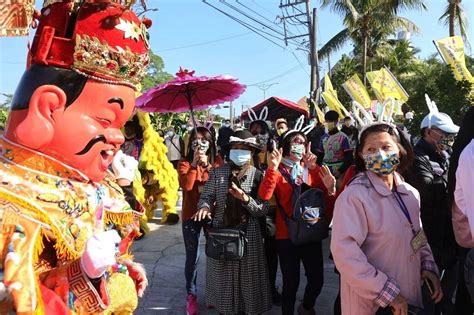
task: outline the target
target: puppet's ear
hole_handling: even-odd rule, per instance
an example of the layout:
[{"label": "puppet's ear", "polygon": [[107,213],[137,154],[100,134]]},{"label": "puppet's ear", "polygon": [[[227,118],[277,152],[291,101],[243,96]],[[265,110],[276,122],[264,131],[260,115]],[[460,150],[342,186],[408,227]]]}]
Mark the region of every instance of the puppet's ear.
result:
[{"label": "puppet's ear", "polygon": [[55,122],[52,118],[52,114],[54,111],[65,107],[67,98],[63,90],[56,86],[52,85],[44,85],[37,88],[33,93],[30,100],[27,114],[25,119],[19,124],[15,130],[15,136],[20,144],[30,148],[37,149],[50,143],[54,135],[54,126]]}]

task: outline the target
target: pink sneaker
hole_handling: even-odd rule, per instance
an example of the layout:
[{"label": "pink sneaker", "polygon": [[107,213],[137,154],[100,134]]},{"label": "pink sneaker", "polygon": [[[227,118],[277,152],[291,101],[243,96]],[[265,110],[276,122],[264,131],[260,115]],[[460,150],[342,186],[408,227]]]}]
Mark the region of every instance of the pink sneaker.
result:
[{"label": "pink sneaker", "polygon": [[188,294],[187,301],[186,310],[186,314],[189,315],[197,315],[199,312],[199,310],[196,296],[192,294]]}]

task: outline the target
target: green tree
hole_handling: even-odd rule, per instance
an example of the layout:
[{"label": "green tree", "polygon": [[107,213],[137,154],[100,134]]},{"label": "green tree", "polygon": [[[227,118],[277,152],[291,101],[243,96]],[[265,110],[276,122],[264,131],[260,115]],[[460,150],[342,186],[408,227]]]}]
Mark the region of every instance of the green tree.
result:
[{"label": "green tree", "polygon": [[13,96],[14,95],[10,94],[0,93],[0,95],[4,97],[4,98],[0,103],[0,128],[2,129],[4,128],[8,117],[9,109]]},{"label": "green tree", "polygon": [[467,38],[467,29],[468,21],[464,9],[461,4],[462,0],[447,0],[448,4],[443,15],[438,20],[445,23],[444,24],[449,26],[449,36],[455,36],[456,30],[456,25],[459,29],[460,34],[465,41]]},{"label": "green tree", "polygon": [[[441,62],[434,55],[426,60],[417,64],[412,74],[401,79],[400,81],[410,95],[407,104],[413,111],[415,115],[411,125],[409,127],[413,134],[419,134],[419,129],[420,123],[423,118],[428,112],[427,106],[425,100],[425,92],[437,105],[439,111],[446,113],[452,118],[455,123],[459,124],[468,108],[474,104],[474,98],[471,93],[472,85],[469,81],[456,81],[449,66]],[[473,68],[474,62],[473,58],[466,57],[468,68]]]},{"label": "green tree", "polygon": [[373,59],[372,68],[378,69],[384,66],[388,67],[393,74],[398,78],[402,77],[412,72],[414,68],[420,61],[415,56],[419,53],[419,49],[413,47],[409,41],[405,40],[389,40],[379,46]]},{"label": "green tree", "polygon": [[149,53],[150,62],[148,68],[148,72],[144,79],[141,81],[142,87],[142,91],[146,91],[151,88],[160,84],[164,83],[173,79],[173,75],[170,74],[163,70],[165,66],[163,59],[159,56],[155,54],[150,50]]},{"label": "green tree", "polygon": [[349,109],[352,101],[348,94],[347,94],[342,86],[343,83],[356,73],[358,72],[360,65],[356,59],[344,54],[334,67],[333,67],[331,79],[332,83],[338,94],[338,98],[345,107]]},{"label": "green tree", "polygon": [[322,0],[322,7],[330,7],[335,12],[342,16],[345,28],[328,41],[319,51],[319,56],[322,58],[341,48],[344,44],[350,40],[354,42],[356,48],[354,52],[360,57],[362,69],[362,74],[365,82],[365,74],[367,70],[367,58],[372,55],[379,44],[386,40],[388,36],[401,29],[414,32],[418,32],[418,27],[411,21],[397,15],[400,10],[407,9],[424,9],[425,7],[423,0]]},{"label": "green tree", "polygon": [[[144,78],[141,83],[143,92],[147,91],[147,90],[160,84],[165,83],[173,79],[173,76],[165,71],[164,70],[165,65],[163,59],[159,56],[155,54],[150,50],[149,55],[150,61],[147,74]],[[167,113],[163,114],[159,113],[151,113],[150,118],[152,122],[156,129],[160,129],[165,128],[173,123],[175,113]]]}]

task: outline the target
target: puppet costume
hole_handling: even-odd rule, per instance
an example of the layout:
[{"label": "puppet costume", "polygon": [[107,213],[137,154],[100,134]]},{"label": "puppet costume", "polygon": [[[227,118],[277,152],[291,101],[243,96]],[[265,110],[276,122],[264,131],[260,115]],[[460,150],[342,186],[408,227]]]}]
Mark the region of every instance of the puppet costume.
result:
[{"label": "puppet costume", "polygon": [[162,215],[162,223],[177,223],[168,221],[170,215],[178,216],[176,205],[178,198],[178,190],[179,186],[177,173],[173,166],[166,156],[167,149],[163,139],[153,127],[149,114],[141,111],[137,111],[133,119],[128,122],[135,130],[133,136],[126,140],[122,148],[124,152],[139,161],[140,176],[136,176],[133,186],[135,195],[139,202],[144,205],[146,215],[141,218],[140,225],[142,232],[148,233],[147,221],[153,219],[155,210],[160,200],[163,206]]},{"label": "puppet costume", "polygon": [[[137,223],[142,207],[131,208],[113,174],[106,170],[123,140],[117,132],[133,110],[133,90],[146,73],[148,42],[146,27],[129,8],[131,4],[123,5],[120,1],[94,0],[77,1],[71,0],[48,0],[43,7],[29,57],[29,66],[15,94],[5,136],[0,139],[0,315],[13,311],[20,314],[131,314],[138,305],[138,298],[146,284],[146,276],[139,264],[134,263],[129,251],[133,239],[138,233]],[[38,72],[50,69],[64,75],[84,77],[84,87],[65,108],[57,109],[63,105],[59,85],[46,81],[35,88],[27,104],[19,104],[18,97],[31,92],[27,80],[34,66]],[[62,147],[58,141],[65,129],[61,126],[57,114],[76,113],[79,123],[68,126],[78,137],[65,139]],[[120,95],[101,105],[100,98],[82,98],[89,86],[95,87],[99,84],[103,89],[94,92],[99,96],[112,86],[114,95]],[[111,242],[113,263],[94,261],[94,255],[100,256],[102,247],[107,250],[104,235],[113,235],[117,235],[118,240]],[[115,116],[92,121],[93,113],[84,114],[85,109],[100,111],[100,106],[110,106]],[[69,157],[67,149],[94,132],[101,134],[93,137],[81,152],[75,150]],[[93,166],[82,163],[86,157],[94,161]],[[47,111],[51,120],[40,118]],[[68,76],[62,90],[67,89]],[[52,100],[59,103],[50,108]]]}]

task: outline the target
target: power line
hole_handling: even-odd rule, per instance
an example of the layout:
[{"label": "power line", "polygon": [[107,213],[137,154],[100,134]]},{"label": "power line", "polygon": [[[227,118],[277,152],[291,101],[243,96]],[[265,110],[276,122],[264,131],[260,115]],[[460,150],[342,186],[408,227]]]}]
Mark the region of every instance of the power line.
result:
[{"label": "power line", "polygon": [[291,68],[281,73],[280,73],[273,77],[253,84],[249,84],[246,86],[257,86],[277,79],[287,75],[293,72],[298,69],[299,65],[296,65]]},{"label": "power line", "polygon": [[273,21],[269,20],[269,19],[258,12],[245,5],[238,0],[236,0],[237,3],[244,7],[248,10],[252,12],[253,12],[267,21],[277,26],[278,28],[279,26],[281,30],[283,30],[282,27],[277,24]]},{"label": "power line", "polygon": [[170,48],[165,49],[156,51],[157,52],[163,52],[176,50],[188,48],[205,45],[214,43],[227,40],[230,39],[241,37],[253,33],[251,32],[247,32],[245,33],[244,33],[227,37],[210,41],[203,42],[199,43],[182,46]]},{"label": "power line", "polygon": [[281,36],[283,36],[285,35],[278,30],[276,30],[270,26],[252,17],[243,11],[232,5],[223,0],[220,1],[225,5],[229,7],[233,10],[241,14],[247,18],[251,20],[276,33]]},{"label": "power line", "polygon": [[209,3],[205,0],[201,0],[204,1],[202,2],[213,8],[219,12],[230,18],[256,34],[260,36],[283,49],[285,49],[286,48],[277,43],[273,40],[262,34],[263,33],[269,35],[268,33],[262,30],[258,30],[251,26],[247,23],[237,18],[218,8]]},{"label": "power line", "polygon": [[310,76],[310,72],[309,74],[308,72],[304,66],[301,61],[295,53],[293,50],[292,52],[291,52],[293,56],[294,56],[297,61],[299,65],[304,71],[308,76]]},{"label": "power line", "polygon": [[[265,20],[269,22],[273,25],[279,28],[279,31],[276,30],[266,24],[265,24],[251,16],[245,13],[231,5],[225,2],[225,0],[221,0],[223,3],[232,8],[239,13],[243,15],[249,19],[270,29],[276,32],[282,36],[285,36],[285,32],[292,34],[291,32],[287,31],[282,27],[273,21],[269,20],[269,19],[258,12],[236,0],[235,1],[242,6],[248,10],[256,14],[261,17]],[[293,41],[293,44],[297,45],[301,45],[302,44],[295,39],[287,39]]]}]

